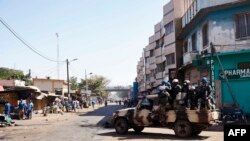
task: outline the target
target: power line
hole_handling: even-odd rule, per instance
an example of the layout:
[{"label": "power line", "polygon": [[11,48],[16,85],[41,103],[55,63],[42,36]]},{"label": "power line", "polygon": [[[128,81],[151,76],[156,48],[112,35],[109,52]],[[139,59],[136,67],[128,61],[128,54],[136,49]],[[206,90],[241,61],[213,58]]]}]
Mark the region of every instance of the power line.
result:
[{"label": "power line", "polygon": [[18,33],[13,30],[0,16],[0,21],[13,35],[19,40],[27,47],[35,53],[42,57],[43,58],[49,61],[56,62],[66,62],[64,61],[59,61],[51,59],[40,53],[36,50],[30,45],[29,44],[28,42],[23,39],[19,34],[18,36]]}]

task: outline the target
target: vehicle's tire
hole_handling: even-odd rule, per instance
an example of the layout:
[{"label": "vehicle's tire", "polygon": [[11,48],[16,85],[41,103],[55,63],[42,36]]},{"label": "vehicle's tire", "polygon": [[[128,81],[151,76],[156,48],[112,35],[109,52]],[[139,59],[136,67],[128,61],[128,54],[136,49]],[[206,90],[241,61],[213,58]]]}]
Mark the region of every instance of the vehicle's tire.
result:
[{"label": "vehicle's tire", "polygon": [[234,122],[235,120],[232,116],[228,115],[224,115],[222,120],[223,124],[227,124],[231,122]]},{"label": "vehicle's tire", "polygon": [[200,126],[193,126],[192,135],[195,136],[199,135],[203,130],[204,129],[206,129],[204,127]]},{"label": "vehicle's tire", "polygon": [[188,137],[192,135],[192,127],[190,123],[188,121],[184,120],[178,120],[174,125],[174,130],[175,134],[179,137]]},{"label": "vehicle's tire", "polygon": [[133,130],[137,133],[141,133],[143,131],[144,127],[142,126],[133,126]]},{"label": "vehicle's tire", "polygon": [[126,134],[128,131],[128,123],[126,119],[122,118],[118,118],[115,123],[115,127],[116,133],[121,134]]},{"label": "vehicle's tire", "polygon": [[194,130],[192,133],[193,136],[195,136],[199,135],[202,131],[203,130]]}]

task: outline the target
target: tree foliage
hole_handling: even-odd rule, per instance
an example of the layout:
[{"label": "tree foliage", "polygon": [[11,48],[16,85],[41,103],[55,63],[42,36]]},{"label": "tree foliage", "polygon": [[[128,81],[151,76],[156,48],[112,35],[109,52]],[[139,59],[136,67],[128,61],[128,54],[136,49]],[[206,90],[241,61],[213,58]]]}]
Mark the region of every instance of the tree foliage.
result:
[{"label": "tree foliage", "polygon": [[[88,90],[91,90],[93,95],[97,96],[106,97],[108,96],[108,93],[105,91],[106,87],[110,82],[111,81],[106,78],[102,76],[95,75],[93,76],[92,76],[88,79],[87,80],[83,79],[81,79],[81,82],[79,84],[79,89],[86,89],[86,86],[88,86]],[[87,84],[89,85],[86,85]]]},{"label": "tree foliage", "polygon": [[12,69],[1,67],[0,68],[0,79],[3,80],[11,80],[13,79],[25,81],[26,85],[31,85],[32,81],[31,80],[31,75],[29,71],[29,73],[25,75],[23,72],[24,71]]},{"label": "tree foliage", "polygon": [[73,90],[77,90],[78,86],[77,79],[77,77],[72,76],[69,81],[70,83],[70,89]]}]

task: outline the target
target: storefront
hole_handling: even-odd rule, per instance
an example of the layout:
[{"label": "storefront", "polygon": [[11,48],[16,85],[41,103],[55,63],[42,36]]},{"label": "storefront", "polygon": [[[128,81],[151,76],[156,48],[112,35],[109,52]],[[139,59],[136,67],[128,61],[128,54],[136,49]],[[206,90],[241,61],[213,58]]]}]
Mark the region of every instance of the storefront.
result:
[{"label": "storefront", "polygon": [[224,71],[228,79],[229,83],[229,87],[228,86],[224,77],[222,73],[222,68],[216,56],[214,58],[214,69],[215,89],[217,97],[217,100],[219,104],[218,106],[221,107],[224,105],[231,104],[233,103],[233,99],[229,88],[230,86],[232,90],[232,91],[235,96],[235,98],[240,107],[246,114],[250,114],[250,103],[249,105],[250,99],[250,50],[244,50],[242,51],[234,52],[218,53],[221,63],[225,71]]}]

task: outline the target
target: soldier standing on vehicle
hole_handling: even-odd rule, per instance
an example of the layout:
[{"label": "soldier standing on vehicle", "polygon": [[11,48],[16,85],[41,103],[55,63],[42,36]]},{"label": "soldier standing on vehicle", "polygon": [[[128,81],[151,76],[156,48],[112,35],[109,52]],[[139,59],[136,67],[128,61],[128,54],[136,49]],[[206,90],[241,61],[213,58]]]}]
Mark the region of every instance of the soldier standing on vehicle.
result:
[{"label": "soldier standing on vehicle", "polygon": [[178,79],[174,79],[172,82],[172,87],[170,95],[172,99],[171,100],[171,104],[174,109],[176,106],[176,96],[181,92],[182,88],[179,84],[179,80]]},{"label": "soldier standing on vehicle", "polygon": [[159,108],[160,106],[159,113],[159,119],[161,124],[164,124],[166,120],[166,114],[165,116],[166,110],[167,109],[171,109],[171,106],[169,102],[170,98],[170,94],[167,92],[171,90],[171,84],[169,82],[165,81],[163,81],[161,85],[160,85],[158,89],[159,89],[158,96],[159,94]]},{"label": "soldier standing on vehicle", "polygon": [[189,80],[185,80],[183,84],[182,92],[184,96],[184,100],[183,98],[184,102],[184,104],[185,106],[190,108],[189,105],[188,100],[190,96],[190,81]]},{"label": "soldier standing on vehicle", "polygon": [[198,102],[199,104],[198,108],[200,109],[209,108],[207,109],[212,109],[213,107],[212,105],[214,102],[211,96],[212,96],[211,86],[208,83],[208,79],[205,77],[204,76],[201,80],[201,84],[200,89],[199,99]]}]

